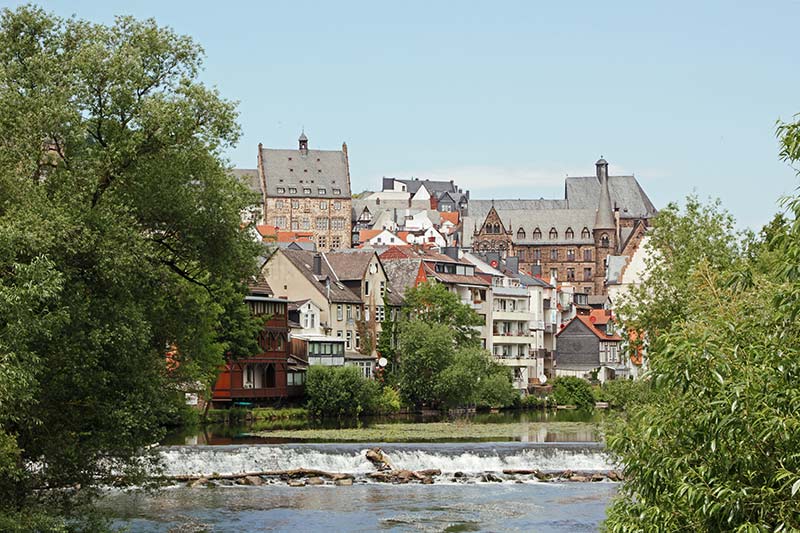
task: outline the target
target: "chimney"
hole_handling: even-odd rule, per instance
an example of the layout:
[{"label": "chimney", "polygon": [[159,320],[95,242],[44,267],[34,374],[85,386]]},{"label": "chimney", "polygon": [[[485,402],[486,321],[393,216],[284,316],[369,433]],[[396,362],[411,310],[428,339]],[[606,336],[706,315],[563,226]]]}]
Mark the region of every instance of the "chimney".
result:
[{"label": "chimney", "polygon": [[458,255],[458,248],[454,246],[444,246],[446,247],[442,247],[441,252],[452,259],[457,260],[459,259]]},{"label": "chimney", "polygon": [[321,263],[322,259],[321,254],[317,253],[315,253],[313,257],[313,264],[312,268],[313,270],[313,274],[317,276],[321,276]]}]

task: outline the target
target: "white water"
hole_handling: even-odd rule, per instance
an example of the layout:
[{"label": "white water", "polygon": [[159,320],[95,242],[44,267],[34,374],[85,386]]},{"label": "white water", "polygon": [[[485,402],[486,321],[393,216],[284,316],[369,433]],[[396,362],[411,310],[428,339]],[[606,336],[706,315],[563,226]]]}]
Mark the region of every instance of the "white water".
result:
[{"label": "white water", "polygon": [[[472,474],[506,469],[573,470],[588,471],[614,469],[601,446],[580,444],[541,444],[479,444],[381,445],[394,468],[412,470],[439,469],[444,473],[463,472]],[[301,468],[353,474],[374,472],[375,468],[365,457],[366,450],[374,445],[359,444],[351,445],[296,445],[198,446],[179,446],[163,448],[161,452],[167,475],[187,475],[232,474],[248,472],[285,470]]]}]

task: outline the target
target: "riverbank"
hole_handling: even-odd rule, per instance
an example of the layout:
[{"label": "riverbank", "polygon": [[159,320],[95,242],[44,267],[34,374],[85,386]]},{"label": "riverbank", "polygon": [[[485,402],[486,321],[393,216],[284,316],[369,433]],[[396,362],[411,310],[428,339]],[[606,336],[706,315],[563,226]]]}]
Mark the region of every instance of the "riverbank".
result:
[{"label": "riverbank", "polygon": [[255,432],[253,436],[311,442],[415,442],[476,441],[508,440],[510,439],[539,442],[543,441],[548,433],[571,434],[576,436],[575,441],[598,441],[602,438],[598,424],[587,422],[555,422],[477,423],[464,419],[450,422],[406,423],[378,423],[366,427],[346,428],[323,428],[279,429]]}]

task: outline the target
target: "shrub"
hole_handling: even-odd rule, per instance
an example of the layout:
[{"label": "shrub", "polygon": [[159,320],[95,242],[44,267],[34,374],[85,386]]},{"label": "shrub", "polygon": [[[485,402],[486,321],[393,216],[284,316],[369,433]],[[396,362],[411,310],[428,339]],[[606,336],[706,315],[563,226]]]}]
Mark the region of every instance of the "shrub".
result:
[{"label": "shrub", "polygon": [[605,382],[602,386],[593,388],[595,400],[607,402],[611,408],[626,409],[631,405],[642,404],[646,402],[649,395],[651,386],[649,381],[619,379]]},{"label": "shrub", "polygon": [[401,398],[399,392],[393,388],[385,386],[378,399],[375,413],[384,414],[390,414],[397,413],[401,407]]},{"label": "shrub", "polygon": [[541,397],[531,394],[521,398],[517,403],[518,407],[522,409],[543,409],[551,406],[551,401],[546,397]]},{"label": "shrub", "polygon": [[476,407],[506,407],[512,405],[520,397],[520,393],[511,384],[508,374],[508,370],[502,367],[495,367],[493,372],[481,380],[478,385],[476,393]]},{"label": "shrub", "polygon": [[572,405],[578,408],[593,408],[595,401],[591,386],[588,382],[580,378],[568,376],[557,377],[553,382],[553,389],[552,396],[557,405]]},{"label": "shrub", "polygon": [[327,417],[356,416],[360,414],[373,411],[378,403],[381,393],[380,386],[377,382],[364,378],[358,368],[348,366],[340,367],[311,366],[308,371],[306,384],[307,406],[309,412],[312,416]]}]

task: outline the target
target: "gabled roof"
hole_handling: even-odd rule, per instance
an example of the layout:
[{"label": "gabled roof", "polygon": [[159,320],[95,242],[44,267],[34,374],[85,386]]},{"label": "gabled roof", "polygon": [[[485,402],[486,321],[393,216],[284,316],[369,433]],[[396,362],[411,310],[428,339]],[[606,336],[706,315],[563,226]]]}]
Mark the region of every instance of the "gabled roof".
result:
[{"label": "gabled roof", "polygon": [[418,259],[397,259],[395,260],[382,262],[389,281],[389,284],[394,294],[401,298],[404,297],[406,290],[414,286],[422,262]]},{"label": "gabled roof", "polygon": [[[621,218],[650,218],[656,215],[656,209],[634,176],[608,176],[608,183],[612,207],[619,207]],[[569,208],[586,209],[597,209],[601,187],[600,183],[596,176],[566,178],[565,195]]]},{"label": "gabled roof", "polygon": [[286,249],[280,251],[297,270],[303,276],[324,296],[328,297],[330,301],[334,302],[355,303],[361,303],[360,297],[343,284],[339,283],[336,274],[331,268],[326,258],[329,254],[324,254],[321,263],[321,274],[317,277],[313,272],[313,258],[316,252],[304,250],[296,250]]},{"label": "gabled roof", "polygon": [[453,181],[442,181],[410,179],[406,180],[402,179],[394,180],[406,184],[407,191],[413,195],[418,191],[420,187],[424,185],[426,189],[431,195],[437,197],[446,192],[456,192],[457,190]]},{"label": "gabled roof", "polygon": [[258,275],[248,281],[247,285],[249,294],[256,296],[273,296],[274,293],[269,285],[262,272],[259,272]]},{"label": "gabled roof", "polygon": [[374,250],[360,250],[352,249],[346,251],[328,252],[324,254],[324,258],[333,270],[338,280],[345,281],[362,280],[367,271],[368,266],[375,255]]},{"label": "gabled roof", "polygon": [[247,186],[252,192],[256,193],[260,196],[262,194],[261,185],[257,169],[237,169],[231,169],[231,174],[236,178]]},{"label": "gabled roof", "polygon": [[451,212],[439,212],[440,218],[440,224],[445,222],[449,222],[457,226],[459,222],[459,214],[456,210]]},{"label": "gabled roof", "polygon": [[[271,197],[301,197],[349,199],[351,195],[350,186],[348,182],[348,168],[346,154],[340,150],[309,150],[305,153],[297,149],[274,149],[261,147],[261,155],[266,184],[266,196]],[[289,194],[289,186],[297,188],[297,194]],[[303,187],[311,188],[311,193],[303,193]],[[342,194],[334,195],[332,189],[339,189]],[[282,193],[278,193],[278,186],[286,190]],[[319,188],[325,189],[325,193],[319,194]]]},{"label": "gabled roof", "polygon": [[577,315],[563,327],[555,336],[558,337],[570,328],[574,321],[578,321],[582,324],[601,341],[622,341],[621,337],[615,334],[611,335],[607,335],[596,327],[591,321],[589,316],[581,315]]}]

